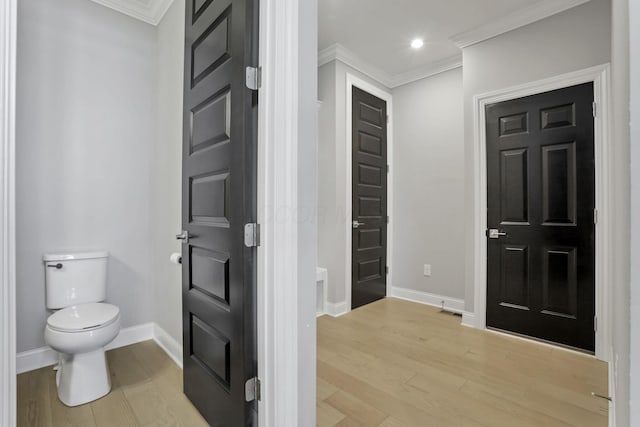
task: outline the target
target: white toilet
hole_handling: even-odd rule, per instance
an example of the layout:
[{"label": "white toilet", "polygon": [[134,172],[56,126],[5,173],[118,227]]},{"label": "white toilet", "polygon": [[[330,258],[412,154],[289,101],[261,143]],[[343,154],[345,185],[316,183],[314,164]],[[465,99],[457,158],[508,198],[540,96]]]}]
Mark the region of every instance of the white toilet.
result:
[{"label": "white toilet", "polygon": [[119,308],[110,304],[102,303],[106,297],[106,287],[108,252],[85,252],[81,253],[47,254],[43,256],[45,269],[46,303],[48,309],[58,310],[48,318],[44,334],[46,343],[60,354],[56,380],[59,398],[66,406],[77,406],[97,399],[109,393],[111,386],[109,372],[105,356],[104,347],[116,337],[120,329]]}]

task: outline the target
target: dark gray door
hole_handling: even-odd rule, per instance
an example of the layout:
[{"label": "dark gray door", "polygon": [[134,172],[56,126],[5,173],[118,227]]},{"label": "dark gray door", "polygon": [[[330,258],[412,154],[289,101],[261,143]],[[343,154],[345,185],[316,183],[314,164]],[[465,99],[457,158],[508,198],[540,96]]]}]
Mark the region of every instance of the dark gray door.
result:
[{"label": "dark gray door", "polygon": [[353,86],[352,99],[352,209],[353,215],[352,242],[352,309],[386,297],[387,210],[387,117],[386,102]]},{"label": "dark gray door", "polygon": [[246,88],[244,67],[257,65],[258,6],[255,0],[187,0],[185,60],[182,211],[183,229],[191,236],[183,248],[183,284],[184,392],[212,426],[243,426],[256,424],[256,402],[245,403],[245,381],[256,375],[256,249],[245,247],[243,239],[244,224],[256,221],[256,159],[257,93]]},{"label": "dark gray door", "polygon": [[595,227],[594,222],[595,188],[593,97],[593,84],[589,83],[487,106],[486,110],[487,132],[488,228],[496,230],[488,240],[488,270],[487,325],[493,327],[594,352],[595,343],[594,323],[595,301]]}]

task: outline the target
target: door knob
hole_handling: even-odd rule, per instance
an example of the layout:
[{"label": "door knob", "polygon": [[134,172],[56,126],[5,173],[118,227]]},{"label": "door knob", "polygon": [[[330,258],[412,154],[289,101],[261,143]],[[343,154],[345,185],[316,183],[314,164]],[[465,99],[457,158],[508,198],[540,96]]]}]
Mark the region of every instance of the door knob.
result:
[{"label": "door knob", "polygon": [[184,244],[187,244],[189,241],[189,236],[190,238],[188,231],[182,231],[181,233],[176,235],[176,239],[181,240],[182,240]]},{"label": "door knob", "polygon": [[360,222],[356,220],[355,219],[352,223],[352,228],[356,229],[365,224],[364,222]]},{"label": "door knob", "polygon": [[492,239],[497,239],[501,237],[499,236],[505,236],[508,234],[505,232],[503,232],[497,229],[489,229],[488,232],[488,237]]}]

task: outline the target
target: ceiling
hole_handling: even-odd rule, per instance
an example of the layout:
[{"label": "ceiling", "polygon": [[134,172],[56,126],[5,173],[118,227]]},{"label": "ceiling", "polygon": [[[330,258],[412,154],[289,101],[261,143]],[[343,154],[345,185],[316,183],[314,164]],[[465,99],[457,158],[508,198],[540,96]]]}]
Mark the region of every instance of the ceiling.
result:
[{"label": "ceiling", "polygon": [[[461,48],[495,36],[582,4],[590,0],[318,0],[319,27],[318,42],[318,64],[322,65],[337,58],[390,87],[394,87],[450,69],[461,65]],[[90,0],[156,26],[174,0]],[[424,39],[425,45],[419,50],[410,49],[411,40],[418,37]]]},{"label": "ceiling", "polygon": [[[382,82],[392,86],[403,83],[420,74],[427,74],[452,68],[460,64],[460,47],[494,36],[538,20],[583,3],[588,0],[383,0],[318,0],[319,26],[318,44],[320,63],[330,58],[345,56],[368,67]],[[409,46],[413,38],[424,38],[425,45],[416,51]]]}]

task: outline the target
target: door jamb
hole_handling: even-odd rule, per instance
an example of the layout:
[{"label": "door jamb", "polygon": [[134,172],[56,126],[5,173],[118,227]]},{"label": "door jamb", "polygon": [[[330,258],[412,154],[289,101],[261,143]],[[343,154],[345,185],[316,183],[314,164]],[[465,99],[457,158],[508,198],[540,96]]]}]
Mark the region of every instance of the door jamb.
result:
[{"label": "door jamb", "polygon": [[392,101],[392,94],[381,89],[357,77],[350,73],[346,73],[346,141],[345,145],[346,173],[345,179],[346,189],[345,221],[346,239],[346,266],[345,271],[346,313],[351,312],[352,300],[351,294],[352,288],[352,179],[353,174],[352,159],[352,101],[352,88],[356,87],[385,101],[387,106],[388,121],[387,126],[387,162],[389,169],[387,176],[387,213],[389,220],[387,227],[387,261],[388,273],[386,277],[386,295],[389,296],[392,288],[392,267],[393,219],[393,128]]},{"label": "door jamb", "polygon": [[2,146],[0,150],[0,200],[2,207],[0,214],[0,235],[1,239],[0,252],[0,311],[2,315],[0,322],[0,425],[7,426],[16,425],[16,347],[15,252],[15,152],[16,78],[17,0],[7,0],[0,3],[0,86],[0,142]]},{"label": "door jamb", "polygon": [[258,374],[261,384],[261,397],[258,403],[258,425],[263,426],[296,426],[305,427],[315,425],[316,389],[316,251],[317,246],[315,213],[317,209],[316,173],[317,117],[317,0],[260,0],[259,64],[262,69],[262,85],[259,91],[258,114],[258,217],[261,235],[258,250],[257,308]]},{"label": "door jamb", "polygon": [[611,348],[610,293],[607,284],[612,283],[609,255],[613,243],[612,239],[610,218],[615,206],[611,195],[614,191],[611,175],[613,170],[612,157],[609,153],[610,143],[609,125],[610,103],[610,63],[589,68],[538,81],[474,96],[474,143],[473,147],[475,184],[474,189],[474,296],[474,306],[473,319],[466,322],[479,329],[486,329],[487,267],[487,238],[485,232],[487,224],[487,183],[485,109],[486,105],[537,94],[574,85],[590,82],[594,82],[594,96],[597,112],[594,123],[595,167],[595,184],[597,217],[596,232],[596,273],[595,277],[596,297],[595,311],[598,322],[596,336],[595,357],[601,360],[610,361]]}]

